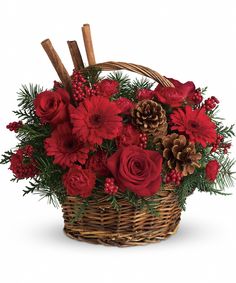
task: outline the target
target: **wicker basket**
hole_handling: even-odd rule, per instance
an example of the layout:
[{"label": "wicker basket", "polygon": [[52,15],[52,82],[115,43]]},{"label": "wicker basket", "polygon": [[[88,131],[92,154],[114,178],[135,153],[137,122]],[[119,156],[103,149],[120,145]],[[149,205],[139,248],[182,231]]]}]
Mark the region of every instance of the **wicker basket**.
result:
[{"label": "wicker basket", "polygon": [[[74,239],[109,245],[124,246],[130,246],[141,245],[147,243],[156,242],[163,239],[176,232],[181,214],[181,210],[173,186],[165,185],[158,193],[155,209],[160,213],[157,217],[144,210],[140,210],[136,208],[126,200],[121,198],[119,200],[119,211],[115,210],[107,199],[107,195],[102,192],[94,194],[94,200],[89,202],[89,206],[87,206],[83,217],[74,222],[75,218],[82,201],[78,198],[68,196],[62,207],[65,225],[64,228],[65,234]],[[89,67],[84,68],[84,64],[76,41],[68,41],[68,44],[75,69],[83,71],[92,67],[96,67],[100,68],[104,71],[125,70],[134,72],[152,79],[164,86],[173,88],[173,84],[157,72],[143,66],[129,63],[119,62],[108,62],[96,64],[89,24],[82,27],[85,46]],[[71,92],[71,79],[60,58],[53,47],[49,39],[42,41],[42,45],[51,61],[58,75],[66,89]]]},{"label": "wicker basket", "polygon": [[100,194],[95,196],[95,200],[89,202],[89,206],[86,208],[84,216],[76,222],[73,221],[81,203],[80,199],[68,196],[64,204],[63,203],[64,228],[65,234],[74,239],[86,241],[94,243],[119,246],[133,246],[156,242],[163,239],[176,232],[181,214],[181,209],[179,208],[178,201],[172,187],[167,187],[158,193],[160,194],[155,206],[160,215],[155,216],[144,210],[138,210],[125,199],[120,199],[119,202],[120,209],[116,211],[107,200],[107,195]]}]

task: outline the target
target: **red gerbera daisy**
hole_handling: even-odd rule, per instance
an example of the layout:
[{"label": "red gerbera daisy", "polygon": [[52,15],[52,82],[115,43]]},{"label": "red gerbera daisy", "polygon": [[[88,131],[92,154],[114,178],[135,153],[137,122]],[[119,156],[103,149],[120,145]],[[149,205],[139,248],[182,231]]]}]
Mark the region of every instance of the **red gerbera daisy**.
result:
[{"label": "red gerbera daisy", "polygon": [[100,145],[104,139],[112,139],[118,136],[122,126],[122,118],[117,115],[121,112],[114,102],[110,102],[107,98],[100,96],[93,96],[93,97],[85,99],[79,106],[78,108],[74,108],[74,107],[70,105],[70,114],[73,125],[73,133],[77,135],[82,141],[87,142],[92,145],[96,144]]},{"label": "red gerbera daisy", "polygon": [[80,162],[81,164],[85,163],[88,157],[89,147],[79,140],[76,136],[72,134],[72,131],[70,123],[66,122],[67,123],[59,124],[57,127],[52,133],[50,137],[45,140],[45,149],[48,156],[54,156],[54,163],[59,165],[63,167],[69,167],[76,162]]},{"label": "red gerbera daisy", "polygon": [[207,115],[204,108],[198,109],[193,110],[190,106],[187,106],[183,109],[177,109],[170,115],[173,125],[171,128],[172,130],[176,130],[181,133],[185,133],[189,138],[190,141],[194,142],[198,142],[204,147],[206,147],[207,143],[213,143],[216,139],[216,129],[215,131],[216,126]]}]

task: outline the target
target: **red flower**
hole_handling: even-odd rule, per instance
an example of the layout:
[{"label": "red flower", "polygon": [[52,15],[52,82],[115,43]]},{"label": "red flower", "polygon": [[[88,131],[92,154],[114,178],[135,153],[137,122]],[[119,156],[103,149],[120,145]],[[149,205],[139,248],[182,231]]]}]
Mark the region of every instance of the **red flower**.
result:
[{"label": "red flower", "polygon": [[74,107],[70,105],[70,112],[71,118],[73,125],[73,133],[77,135],[82,141],[87,142],[93,145],[96,144],[100,145],[104,139],[112,139],[118,136],[119,133],[122,126],[122,118],[117,115],[121,112],[117,107],[114,102],[111,102],[106,98],[99,96],[93,96],[93,97],[85,99],[79,106],[78,108],[74,108]]},{"label": "red flower", "polygon": [[89,157],[88,161],[86,163],[86,168],[90,169],[94,172],[95,172],[97,176],[107,176],[109,173],[109,171],[107,167],[107,154],[103,151],[99,150],[101,151],[97,151],[96,153]]},{"label": "red flower", "polygon": [[190,106],[187,106],[183,109],[177,109],[170,115],[171,121],[173,125],[171,128],[172,130],[176,130],[179,132],[188,136],[190,141],[200,143],[204,147],[206,147],[207,143],[214,143],[216,139],[217,135],[216,130],[216,126],[205,112],[204,108],[198,109],[193,110]]},{"label": "red flower", "polygon": [[101,80],[96,86],[96,89],[97,95],[103,96],[109,98],[113,95],[118,93],[119,91],[119,83],[117,81],[109,79],[103,79],[105,80]]},{"label": "red flower", "polygon": [[66,90],[62,88],[59,88],[55,91],[45,91],[37,95],[37,96],[34,101],[34,103],[36,114],[40,119],[42,123],[49,123],[53,125],[54,126],[61,122],[66,121],[68,116],[67,107],[70,101],[70,98],[68,92],[66,92]]},{"label": "red flower", "polygon": [[69,170],[63,177],[63,183],[66,189],[68,195],[73,196],[81,196],[82,198],[86,198],[91,195],[93,189],[95,185],[96,176],[95,175],[91,170],[87,169],[83,169],[79,166],[77,165],[73,165]]},{"label": "red flower", "polygon": [[150,196],[155,194],[160,188],[161,180],[162,160],[162,156],[158,152],[147,150],[142,149],[136,146],[132,145],[132,146],[123,147],[119,149],[112,156],[108,158],[108,167],[113,175],[119,187],[123,190],[127,189],[135,193],[139,196]]},{"label": "red flower", "polygon": [[114,102],[120,110],[122,114],[129,115],[131,111],[131,110],[134,106],[133,102],[129,100],[130,99],[123,97],[121,97],[114,101]]},{"label": "red flower", "polygon": [[205,168],[206,178],[210,181],[214,182],[218,174],[220,165],[219,164],[217,160],[213,160],[209,161]]},{"label": "red flower", "polygon": [[166,104],[174,108],[174,107],[178,107],[182,105],[185,99],[191,94],[195,92],[195,86],[193,82],[189,81],[183,84],[176,80],[172,79],[167,79],[169,80],[173,83],[175,87],[164,87],[159,84],[155,90],[156,92],[156,96],[157,100],[164,104]]},{"label": "red flower", "polygon": [[147,89],[139,89],[137,93],[137,96],[136,96],[139,101],[142,100],[146,99],[151,100],[154,96],[155,95],[155,91]]},{"label": "red flower", "polygon": [[54,163],[59,165],[63,167],[69,167],[74,164],[72,163],[79,162],[83,165],[88,157],[89,147],[82,142],[78,140],[76,136],[72,134],[72,131],[70,123],[66,122],[58,125],[56,129],[52,132],[51,136],[45,140],[45,149],[48,156],[54,156]]},{"label": "red flower", "polygon": [[39,171],[37,167],[36,161],[33,156],[33,148],[31,145],[27,145],[26,147],[20,148],[11,156],[10,163],[10,168],[17,179],[32,178],[39,173]]},{"label": "red flower", "polygon": [[126,124],[128,125],[124,125],[120,136],[117,139],[117,143],[119,147],[122,146],[135,145],[139,145],[140,143],[140,134],[135,127],[130,124]]}]

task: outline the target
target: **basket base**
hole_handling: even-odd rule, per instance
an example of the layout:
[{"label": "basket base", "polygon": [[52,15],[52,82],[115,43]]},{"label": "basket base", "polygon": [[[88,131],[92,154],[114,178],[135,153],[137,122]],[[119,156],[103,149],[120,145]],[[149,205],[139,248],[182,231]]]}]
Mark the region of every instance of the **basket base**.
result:
[{"label": "basket base", "polygon": [[[134,235],[128,235],[128,234],[124,237],[123,233],[122,236],[118,234],[113,234],[113,236],[106,236],[106,232],[98,231],[99,237],[96,238],[94,235],[94,231],[89,235],[88,231],[85,234],[81,231],[76,233],[73,231],[71,231],[65,227],[64,228],[64,232],[68,237],[72,239],[90,243],[95,244],[101,244],[107,246],[128,247],[145,245],[151,243],[156,243],[168,238],[169,236],[174,235],[178,231],[180,218],[179,220],[173,228],[168,234],[166,237],[154,237],[152,238],[147,236],[145,239],[142,237],[134,237]],[[104,233],[104,237],[100,236]]]}]

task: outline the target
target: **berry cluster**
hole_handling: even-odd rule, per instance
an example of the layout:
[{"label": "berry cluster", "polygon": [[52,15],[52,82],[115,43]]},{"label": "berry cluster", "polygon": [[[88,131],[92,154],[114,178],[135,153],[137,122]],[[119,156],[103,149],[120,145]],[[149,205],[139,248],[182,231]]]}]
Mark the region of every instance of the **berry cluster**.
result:
[{"label": "berry cluster", "polygon": [[222,142],[224,141],[224,136],[223,136],[219,134],[217,134],[217,138],[215,143],[212,146],[211,153],[212,153],[217,151],[217,149],[222,149],[225,155],[226,153],[227,155],[229,148],[230,150],[231,144],[232,143],[226,143]]},{"label": "berry cluster", "polygon": [[38,170],[36,166],[36,162],[34,158],[33,157],[33,147],[29,145],[26,146],[18,149],[11,157],[10,164],[11,162],[10,169],[14,174],[16,178],[21,179],[27,178],[31,178],[38,174]]},{"label": "berry cluster", "polygon": [[216,152],[216,151],[220,146],[220,145],[223,141],[224,137],[222,135],[218,134],[217,133],[217,138],[215,142],[212,146],[211,153]]},{"label": "berry cluster", "polygon": [[110,195],[114,195],[116,194],[118,190],[118,186],[115,185],[115,183],[114,178],[106,178],[105,181],[104,191],[108,194]]},{"label": "berry cluster", "polygon": [[10,131],[14,131],[16,134],[18,131],[23,125],[22,121],[17,121],[19,122],[12,122],[7,125],[6,128],[10,130]]},{"label": "berry cluster", "polygon": [[[72,94],[74,99],[76,103],[78,103],[82,101],[87,97],[89,97],[96,94],[96,90],[89,87],[89,85],[87,81],[82,75],[81,73],[75,70],[73,71],[72,80]],[[94,87],[96,87],[95,84]]]},{"label": "berry cluster", "polygon": [[181,180],[183,176],[182,173],[183,172],[178,172],[177,170],[173,169],[166,175],[166,179],[165,182],[168,183],[173,183],[178,186],[179,185],[180,185]]},{"label": "berry cluster", "polygon": [[189,100],[195,105],[198,105],[202,102],[203,98],[203,97],[200,90],[198,90],[189,96]]},{"label": "berry cluster", "polygon": [[219,104],[219,100],[214,96],[211,97],[205,100],[204,104],[203,105],[203,106],[207,111],[212,110],[216,107],[217,104]]},{"label": "berry cluster", "polygon": [[143,133],[140,133],[139,137],[140,141],[139,146],[140,147],[144,149],[147,147],[147,143],[148,139],[147,134]]}]

